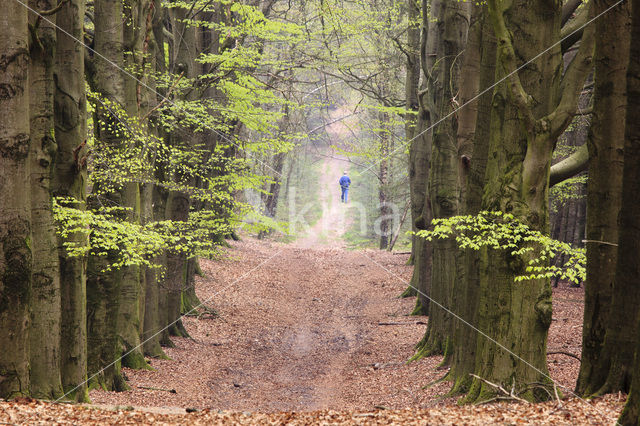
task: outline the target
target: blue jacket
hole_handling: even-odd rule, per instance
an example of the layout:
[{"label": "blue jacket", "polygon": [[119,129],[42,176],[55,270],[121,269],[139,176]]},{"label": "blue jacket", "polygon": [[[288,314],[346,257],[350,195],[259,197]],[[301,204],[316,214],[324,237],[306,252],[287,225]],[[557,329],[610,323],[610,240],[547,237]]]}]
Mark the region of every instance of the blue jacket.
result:
[{"label": "blue jacket", "polygon": [[351,183],[351,181],[349,177],[345,175],[344,175],[339,179],[339,183],[341,187],[345,187],[348,188]]}]

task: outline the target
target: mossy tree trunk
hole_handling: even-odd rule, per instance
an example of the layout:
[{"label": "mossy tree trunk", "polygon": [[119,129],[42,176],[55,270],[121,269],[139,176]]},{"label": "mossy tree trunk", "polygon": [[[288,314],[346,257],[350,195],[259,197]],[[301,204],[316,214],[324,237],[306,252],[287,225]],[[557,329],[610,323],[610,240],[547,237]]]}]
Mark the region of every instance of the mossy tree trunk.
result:
[{"label": "mossy tree trunk", "polygon": [[[640,274],[640,199],[638,195],[640,190],[640,123],[637,118],[640,113],[640,1],[633,0],[631,7],[633,15],[632,19],[629,63],[627,77],[627,92],[628,96],[626,122],[624,153],[624,166],[622,190],[622,207],[620,221],[621,231],[620,235],[616,277],[616,285],[624,283],[630,294],[634,295],[636,303],[639,292],[637,281]],[[624,410],[618,422],[622,425],[640,425],[640,326],[638,322],[640,318],[636,314],[635,318],[629,317],[626,323],[635,322],[635,343],[631,346],[635,347],[635,357],[630,392]]]},{"label": "mossy tree trunk", "polygon": [[[109,390],[123,391],[128,388],[121,371],[122,344],[118,332],[123,274],[122,270],[109,269],[110,265],[117,260],[117,253],[111,253],[105,257],[90,256],[88,264],[87,281],[87,313],[88,371],[89,375],[95,375],[91,382],[91,386],[98,385]],[[113,116],[115,108],[108,106],[105,101],[124,109],[125,101],[125,91],[124,76],[121,70],[124,64],[123,15],[122,0],[97,0],[94,5],[95,21],[95,33],[94,42],[95,50],[103,56],[94,58],[93,68],[96,73],[89,78],[92,89],[105,100],[97,100],[94,120],[96,141],[113,149],[124,148],[123,134],[118,117]],[[104,205],[111,207],[122,207],[129,197],[128,193],[123,189],[105,190],[99,182],[94,185],[91,200],[93,206]],[[107,63],[102,57],[106,58],[113,63]]]},{"label": "mossy tree trunk", "polygon": [[29,109],[29,75],[28,70],[29,58],[27,8],[16,2],[3,3],[3,12],[0,18],[0,53],[3,62],[0,71],[0,111],[2,115],[2,124],[0,128],[0,347],[0,397],[7,398],[29,394],[29,307],[31,288],[32,260],[31,227],[31,209],[29,193],[29,167],[28,158],[30,142]]},{"label": "mossy tree trunk", "polygon": [[[55,85],[55,136],[58,147],[54,164],[55,169],[52,184],[54,196],[73,198],[79,202],[72,206],[79,209],[86,209],[87,153],[85,147],[87,118],[84,73],[84,49],[71,36],[82,40],[85,5],[84,0],[72,0],[61,8],[56,17],[58,27],[57,34],[56,62],[54,71]],[[76,233],[64,239],[58,238],[58,252],[60,268],[61,303],[61,374],[63,390],[70,393],[66,398],[80,402],[88,402],[88,393],[85,381],[87,377],[86,308],[86,257],[69,257],[63,245],[66,241],[85,246],[88,243],[86,233]]]},{"label": "mossy tree trunk", "polygon": [[[466,44],[470,19],[470,3],[444,0],[440,2],[432,2],[429,25],[429,37],[434,37],[439,41],[435,46],[435,50],[427,53],[433,63],[427,75],[427,92],[424,97],[427,102],[431,120],[436,126],[427,134],[432,136],[430,173],[428,187],[429,199],[434,218],[446,218],[459,214],[459,201],[460,193],[458,171],[458,116],[456,111],[458,103],[460,71],[462,64],[462,55]],[[452,308],[453,287],[458,273],[458,251],[455,237],[446,239],[436,239],[432,242],[431,295],[433,301],[430,306],[428,328],[422,341],[419,345],[417,357],[439,354],[445,354],[444,364],[448,364],[451,352],[452,318],[447,310]]]},{"label": "mossy tree trunk", "polygon": [[[131,117],[144,117],[149,109],[148,102],[147,89],[141,82],[148,82],[149,62],[148,58],[154,56],[154,52],[149,52],[150,40],[152,29],[150,18],[154,12],[151,0],[125,0],[123,9],[125,22],[123,29],[124,65],[138,80],[125,76],[124,81],[124,105],[126,113]],[[118,334],[123,346],[124,356],[122,362],[123,366],[136,369],[149,368],[144,358],[140,337],[144,315],[140,308],[144,306],[144,292],[141,267],[137,265],[122,267],[122,280],[120,286],[120,301],[118,317]],[[140,186],[139,182],[131,181],[126,183],[121,190],[122,196],[122,206],[130,209],[128,220],[135,223],[141,223],[141,199]],[[139,124],[145,127],[145,122]]]},{"label": "mossy tree trunk", "polygon": [[[57,148],[54,131],[54,63],[56,44],[56,29],[51,22],[43,20],[31,12],[29,19],[32,32],[30,50],[29,79],[31,144],[30,151],[30,181],[33,267],[32,271],[31,326],[29,333],[30,343],[30,378],[31,394],[37,398],[48,399],[56,399],[63,395],[60,372],[60,334],[61,308],[60,275],[55,226],[53,217],[51,183],[53,168],[53,162]],[[57,4],[51,0],[39,1],[30,0],[29,5],[35,10],[50,10]]]},{"label": "mossy tree trunk", "polygon": [[[144,267],[142,271],[145,292],[144,301],[142,332],[143,350],[145,355],[158,358],[168,358],[161,347],[162,328],[167,324],[160,321],[160,304],[161,300],[160,283],[160,271],[153,268]],[[150,24],[152,25],[152,34],[148,34],[148,49],[150,68],[161,74],[166,72],[163,27],[164,12],[160,0],[154,0],[151,4],[153,8]],[[156,215],[154,208],[158,189],[154,183],[146,183],[141,186],[141,221],[146,224],[153,221]],[[160,100],[152,90],[143,90],[147,110],[153,108]],[[151,116],[148,124],[150,131],[161,137],[162,132],[157,124],[156,117]],[[162,96],[166,96],[166,92],[156,87],[155,79],[149,79],[148,83],[151,88],[158,92]],[[165,266],[166,257],[158,256],[152,260],[154,264]],[[155,156],[149,152],[149,160],[151,164],[155,164]],[[159,210],[164,214],[162,205]],[[150,112],[145,111],[145,116]],[[164,218],[163,214],[159,218]]]},{"label": "mossy tree trunk", "polygon": [[[195,61],[198,52],[196,34],[196,28],[188,23],[188,20],[193,18],[189,9],[178,5],[170,10],[172,28],[174,37],[173,56],[171,61],[172,71],[182,73],[188,79],[194,79],[198,74],[198,65]],[[185,255],[178,251],[169,250],[167,254],[166,286],[167,294],[167,322],[170,334],[178,337],[189,336],[181,321],[182,301],[182,292],[186,288],[185,273],[187,259]],[[171,190],[167,196],[165,217],[169,220],[187,223],[191,206],[191,198],[188,193],[178,190]],[[175,145],[194,146],[196,138],[192,129],[183,129],[171,135],[172,141]],[[194,186],[195,180],[190,176],[177,173],[171,178],[178,183]],[[193,100],[197,94],[194,88],[186,94],[186,100]]]},{"label": "mossy tree trunk", "polygon": [[[515,72],[522,58],[531,58],[560,39],[560,3],[489,0],[489,13],[498,42],[496,79],[507,75],[507,81],[496,88],[494,93],[490,142],[482,209],[510,213],[534,230],[548,233],[548,184],[551,155],[557,139],[572,119],[584,81],[591,67],[594,33],[592,28],[585,29],[578,53],[564,74],[560,47],[554,48],[534,62]],[[476,354],[476,374],[486,380],[521,393],[522,397],[532,400],[547,399],[550,394],[540,387],[550,384],[546,362],[546,340],[551,318],[551,287],[548,279],[538,279],[516,284],[514,277],[525,272],[528,257],[483,249],[480,254],[480,272],[478,326],[490,339],[479,339]],[[494,396],[496,389],[481,380],[473,381],[466,401],[483,401]]]},{"label": "mossy tree trunk", "polygon": [[[422,75],[422,84],[418,93],[417,99],[419,106],[414,138],[409,147],[409,174],[411,203],[412,227],[416,230],[425,230],[430,224],[432,219],[431,204],[428,199],[427,185],[430,167],[431,155],[431,137],[429,127],[432,123],[431,113],[427,102],[426,79],[434,65],[434,57],[430,54],[435,52],[438,41],[435,35],[429,33],[429,13],[423,13],[422,25],[420,39],[420,67]],[[412,254],[414,258],[414,267],[410,287],[415,289],[417,293],[416,304],[412,314],[417,315],[428,315],[429,309],[431,257],[431,245],[423,239],[413,238]],[[441,3],[439,0],[433,1],[429,4],[428,0],[422,0],[422,11],[437,10]]]},{"label": "mossy tree trunk", "polygon": [[[585,286],[585,302],[581,366],[577,386],[577,393],[588,396],[599,391],[607,379],[612,352],[623,349],[616,347],[606,351],[604,346],[606,330],[610,324],[618,248],[617,244],[619,235],[618,220],[621,202],[620,192],[623,173],[624,121],[627,100],[626,91],[626,77],[629,48],[630,2],[625,2],[606,13],[595,22],[597,34],[595,57],[594,109],[588,139],[589,159],[589,178],[587,186],[587,223],[586,236],[587,276]],[[613,1],[594,0],[592,7],[597,14],[614,5]],[[629,325],[626,318],[623,327]]]},{"label": "mossy tree trunk", "polygon": [[[419,106],[418,103],[418,95],[420,75],[420,2],[413,0],[407,0],[406,5],[408,25],[407,28],[406,67],[405,90],[405,107],[408,111],[405,115],[405,136],[408,142],[409,149],[409,164],[411,164],[412,157],[411,152],[413,145],[413,139],[416,134],[417,119]],[[408,264],[414,264],[415,255],[414,250],[417,245],[415,236],[412,237],[411,254]],[[412,297],[417,295],[415,288],[408,286],[401,296],[404,297]],[[412,231],[418,231],[415,227],[415,219],[412,208],[411,215]]]},{"label": "mossy tree trunk", "polygon": [[[479,293],[479,263],[478,252],[474,250],[466,250],[461,254],[459,274],[454,284],[453,295],[453,310],[462,320],[453,318],[453,350],[449,375],[454,382],[450,393],[459,394],[468,391],[473,377],[469,375],[474,372],[476,343],[479,335],[468,324],[476,324]],[[476,215],[480,210],[484,184],[490,134],[491,103],[493,90],[489,90],[460,111],[459,139],[460,173],[461,185],[464,189],[464,194],[461,198],[462,214]],[[494,84],[496,43],[491,24],[486,13],[486,8],[474,5],[468,42],[465,53],[461,87],[461,104],[465,103],[478,93],[484,92]],[[475,124],[472,130],[470,124]]]}]

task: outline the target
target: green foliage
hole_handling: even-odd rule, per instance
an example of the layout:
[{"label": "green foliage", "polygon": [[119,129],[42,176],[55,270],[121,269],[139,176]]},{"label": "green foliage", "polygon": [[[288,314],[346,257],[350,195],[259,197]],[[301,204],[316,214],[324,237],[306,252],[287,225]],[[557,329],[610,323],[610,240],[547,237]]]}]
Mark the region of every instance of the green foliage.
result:
[{"label": "green foliage", "polygon": [[77,233],[89,235],[88,245],[69,238],[64,244],[67,254],[72,257],[91,256],[109,257],[111,262],[107,269],[118,269],[125,266],[138,265],[157,267],[152,259],[165,251],[184,254],[188,257],[200,256],[210,258],[219,256],[218,248],[221,242],[217,236],[229,234],[232,229],[227,221],[215,212],[206,210],[191,213],[188,221],[158,221],[142,225],[125,219],[129,210],[121,207],[104,207],[97,209],[78,208],[84,206],[76,200],[67,198],[55,198],[53,204],[54,217],[58,225],[57,232],[63,239]]},{"label": "green foliage", "polygon": [[[525,274],[516,276],[514,280],[518,281],[556,277],[576,283],[580,283],[585,278],[586,272],[585,268],[586,262],[585,250],[573,247],[569,244],[555,240],[537,231],[532,230],[513,216],[507,213],[482,211],[477,215],[457,216],[432,220],[433,229],[418,231],[417,235],[430,241],[435,238],[446,238],[455,237],[460,248],[478,250],[485,247],[494,250],[506,251],[512,256],[526,260]],[[565,254],[565,264],[560,267],[549,265],[550,260],[558,254]]]},{"label": "green foliage", "polygon": [[587,182],[588,177],[587,174],[583,174],[567,179],[557,184],[550,188],[550,193],[551,209],[556,212],[561,205],[572,199],[580,199],[584,197],[583,189]]}]

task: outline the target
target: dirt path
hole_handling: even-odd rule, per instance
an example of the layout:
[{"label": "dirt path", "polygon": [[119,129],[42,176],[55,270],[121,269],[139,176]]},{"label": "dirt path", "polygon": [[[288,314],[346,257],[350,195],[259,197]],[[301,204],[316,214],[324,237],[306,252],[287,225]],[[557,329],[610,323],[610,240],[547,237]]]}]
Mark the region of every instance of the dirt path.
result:
[{"label": "dirt path", "polygon": [[[447,373],[437,368],[440,358],[435,357],[408,364],[414,346],[426,329],[426,318],[404,316],[412,309],[413,300],[395,298],[405,287],[412,269],[405,265],[408,256],[376,251],[346,251],[340,239],[345,230],[345,206],[339,202],[337,180],[344,166],[338,161],[327,161],[322,179],[320,201],[325,206],[324,217],[298,243],[287,245],[248,238],[233,244],[225,260],[201,262],[206,276],[197,280],[197,292],[202,301],[219,311],[220,317],[187,318],[184,322],[193,339],[175,339],[176,347],[165,349],[171,360],[151,360],[154,371],[126,371],[132,391],[112,393],[95,390],[91,392],[92,401],[99,404],[153,407],[173,407],[172,412],[183,412],[186,407],[201,409],[264,413],[301,412],[330,409],[348,413],[379,408],[412,410],[402,415],[421,409],[437,407],[456,412],[455,400],[441,398],[450,388],[446,382],[423,388]],[[549,350],[579,354],[583,290],[566,288],[554,289],[554,320],[550,330]],[[578,361],[558,353],[549,357],[549,366],[552,377],[564,386],[573,387],[577,375]],[[579,415],[602,420],[580,401]],[[610,403],[612,420],[620,408],[621,401]],[[537,412],[556,413],[558,409],[551,407]],[[567,414],[568,423],[575,423],[577,417]],[[249,417],[241,421],[254,422]]]},{"label": "dirt path", "polygon": [[296,241],[295,246],[302,248],[320,248],[324,247],[343,248],[345,244],[342,238],[351,222],[349,210],[349,204],[345,204],[340,201],[341,192],[338,181],[346,167],[346,163],[338,158],[326,158],[323,163],[319,186],[320,193],[318,198],[322,209],[322,216],[314,225],[309,228],[304,236]]},{"label": "dirt path", "polygon": [[[197,290],[200,298],[220,311],[220,318],[187,318],[184,323],[194,339],[175,339],[176,347],[165,350],[172,360],[151,360],[156,371],[126,371],[133,390],[121,393],[91,392],[94,403],[156,407],[190,407],[204,409],[261,412],[304,412],[321,409],[331,409],[344,411],[373,410],[376,406],[392,409],[454,408],[456,400],[440,398],[450,389],[448,383],[422,388],[445,374],[437,368],[439,356],[406,364],[413,352],[413,346],[424,334],[426,318],[404,316],[412,309],[413,300],[395,298],[406,286],[399,278],[409,279],[411,267],[405,266],[406,256],[376,251],[348,251],[330,248],[306,249],[294,246],[246,239],[233,245],[227,260],[202,262],[206,277],[198,279]],[[554,318],[548,350],[580,351],[581,289],[560,288],[554,291]],[[553,355],[548,362],[552,376],[562,384],[573,387],[577,372],[578,361],[564,355]],[[143,388],[175,389],[176,393]]]},{"label": "dirt path", "polygon": [[[235,244],[229,260],[202,263],[206,276],[198,282],[198,293],[203,301],[213,299],[212,305],[222,314],[220,318],[186,319],[185,323],[194,340],[176,339],[177,347],[166,351],[173,361],[153,360],[152,365],[158,371],[126,371],[134,390],[118,394],[94,391],[91,399],[99,403],[270,411],[372,408],[376,405],[398,408],[434,404],[421,389],[423,385],[442,374],[435,370],[437,357],[406,366],[414,344],[424,332],[424,318],[402,316],[411,309],[413,301],[396,299],[404,285],[384,269],[407,279],[411,269],[405,265],[406,256],[375,252],[351,252],[340,249],[311,249],[247,240]],[[248,271],[261,264],[260,268],[229,287],[243,271]],[[177,390],[176,394],[139,388],[141,386]]]}]

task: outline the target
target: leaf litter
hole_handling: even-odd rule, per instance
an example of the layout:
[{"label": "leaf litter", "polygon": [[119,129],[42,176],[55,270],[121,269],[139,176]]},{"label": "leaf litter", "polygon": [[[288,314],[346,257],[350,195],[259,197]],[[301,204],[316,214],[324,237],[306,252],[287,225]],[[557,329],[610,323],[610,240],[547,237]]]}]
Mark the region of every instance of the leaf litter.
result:
[{"label": "leaf litter", "polygon": [[[562,283],[554,291],[554,313],[548,341],[550,375],[564,390],[565,399],[536,404],[505,402],[459,407],[454,397],[445,397],[451,384],[438,381],[447,371],[437,367],[442,357],[430,357],[408,364],[414,345],[425,333],[427,318],[405,316],[413,308],[414,299],[398,299],[411,275],[406,256],[371,250],[363,252],[346,250],[337,244],[313,249],[248,238],[233,244],[227,259],[201,262],[205,276],[197,278],[196,291],[203,302],[218,312],[218,317],[207,315],[183,319],[191,338],[174,338],[175,348],[164,348],[170,360],[150,359],[153,370],[125,370],[131,390],[120,393],[92,390],[91,405],[56,404],[24,398],[0,404],[0,424],[312,424],[615,424],[627,396],[611,395],[587,401],[571,396],[578,372],[580,351],[584,290]],[[266,260],[265,264],[231,286],[239,277]]]}]

